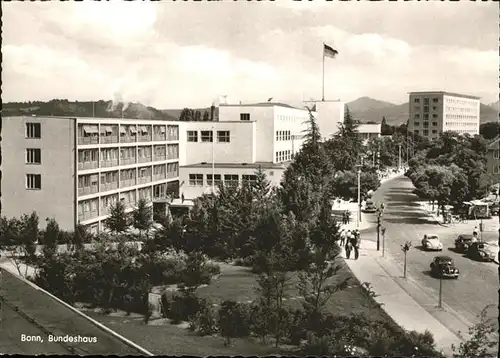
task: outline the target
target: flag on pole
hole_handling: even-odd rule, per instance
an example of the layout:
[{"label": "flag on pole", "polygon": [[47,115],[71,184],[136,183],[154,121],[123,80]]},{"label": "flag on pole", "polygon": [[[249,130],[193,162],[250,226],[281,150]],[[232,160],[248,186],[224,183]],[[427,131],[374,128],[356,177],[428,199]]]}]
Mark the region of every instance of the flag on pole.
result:
[{"label": "flag on pole", "polygon": [[324,56],[326,57],[335,58],[337,54],[338,56],[338,51],[329,46],[325,44],[324,45]]}]

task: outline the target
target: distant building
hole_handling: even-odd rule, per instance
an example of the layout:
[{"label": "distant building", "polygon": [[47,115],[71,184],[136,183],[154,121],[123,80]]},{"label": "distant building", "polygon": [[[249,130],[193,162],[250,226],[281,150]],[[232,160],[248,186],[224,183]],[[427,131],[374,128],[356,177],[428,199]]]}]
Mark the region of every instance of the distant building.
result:
[{"label": "distant building", "polygon": [[345,108],[345,103],[339,100],[329,100],[325,101],[306,101],[305,104],[310,107],[315,109],[317,113],[317,123],[319,127],[323,140],[327,140],[337,133],[339,128],[339,124],[343,122],[344,118]]},{"label": "distant building", "polygon": [[180,180],[180,193],[187,199],[192,199],[212,191],[212,179],[216,187],[220,183],[227,185],[238,185],[245,181],[251,181],[255,179],[255,172],[259,166],[265,171],[271,183],[278,184],[287,165],[301,148],[304,140],[304,134],[308,127],[309,114],[307,110],[293,107],[280,103],[265,102],[254,104],[220,104],[218,111],[218,121],[210,122],[184,122],[181,134],[181,140],[184,148],[181,155]]},{"label": "distant building", "polygon": [[499,157],[500,151],[500,138],[491,143],[488,147],[487,156],[487,172],[493,175],[497,183],[500,183],[500,155]]},{"label": "distant building", "polygon": [[177,198],[179,189],[179,122],[173,122],[133,119],[46,117],[3,117],[3,159],[1,164],[3,177],[3,216],[17,217],[34,210],[39,214],[41,227],[45,227],[45,218],[55,218],[62,229],[72,231],[77,223],[88,226],[94,233],[103,227],[103,221],[108,217],[110,206],[121,200],[126,206],[128,211],[132,211],[140,197],[152,201],[164,199],[168,193]]},{"label": "distant building", "polygon": [[409,95],[409,118],[408,129],[412,132],[426,138],[435,139],[443,132],[450,131],[461,134],[465,134],[474,135],[479,134],[480,116],[480,98],[472,96],[446,92],[432,92],[411,92]]}]

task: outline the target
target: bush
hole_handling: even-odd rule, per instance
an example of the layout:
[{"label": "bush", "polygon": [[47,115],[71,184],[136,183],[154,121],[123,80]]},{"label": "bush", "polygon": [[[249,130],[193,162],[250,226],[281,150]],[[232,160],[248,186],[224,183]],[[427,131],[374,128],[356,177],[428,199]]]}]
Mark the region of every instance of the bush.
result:
[{"label": "bush", "polygon": [[254,259],[253,256],[250,256],[246,257],[237,258],[234,260],[234,264],[237,266],[252,267],[254,263]]},{"label": "bush", "polygon": [[207,305],[206,300],[202,298],[197,297],[194,293],[190,293],[184,292],[185,293],[176,294],[173,296],[167,312],[167,317],[172,319],[172,323],[177,324],[183,321],[189,321],[195,318],[196,314],[201,311],[203,307]]},{"label": "bush", "polygon": [[219,313],[218,325],[222,336],[226,338],[226,343],[230,343],[230,338],[238,338],[250,336],[250,321],[251,323],[250,314],[251,310],[250,305],[236,302],[232,300],[226,300],[221,305]]},{"label": "bush", "polygon": [[194,317],[190,319],[190,325],[189,327],[190,331],[195,332],[202,336],[208,335],[212,335],[218,331],[217,320],[215,311],[211,303],[207,300],[203,300],[201,305],[200,310]]}]

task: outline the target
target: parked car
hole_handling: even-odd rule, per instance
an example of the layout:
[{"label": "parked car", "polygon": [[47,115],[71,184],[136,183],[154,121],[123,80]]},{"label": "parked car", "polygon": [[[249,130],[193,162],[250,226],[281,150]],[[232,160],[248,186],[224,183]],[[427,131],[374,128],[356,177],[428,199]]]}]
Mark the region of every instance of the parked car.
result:
[{"label": "parked car", "polygon": [[431,263],[430,266],[432,276],[440,278],[451,278],[458,279],[459,275],[459,269],[455,265],[453,259],[447,256],[436,256]]},{"label": "parked car", "polygon": [[371,200],[366,200],[364,210],[362,210],[366,213],[374,213],[378,210],[377,209],[374,202]]},{"label": "parked car", "polygon": [[442,251],[443,249],[443,245],[440,241],[437,235],[424,235],[424,237],[422,240],[422,248],[427,251]]},{"label": "parked car", "polygon": [[490,244],[483,242],[475,242],[470,245],[467,251],[467,256],[472,259],[480,261],[491,261],[495,260],[498,254],[498,248]]},{"label": "parked car", "polygon": [[455,241],[455,247],[456,251],[463,253],[466,253],[468,249],[472,243],[473,237],[473,235],[467,234],[460,234]]}]

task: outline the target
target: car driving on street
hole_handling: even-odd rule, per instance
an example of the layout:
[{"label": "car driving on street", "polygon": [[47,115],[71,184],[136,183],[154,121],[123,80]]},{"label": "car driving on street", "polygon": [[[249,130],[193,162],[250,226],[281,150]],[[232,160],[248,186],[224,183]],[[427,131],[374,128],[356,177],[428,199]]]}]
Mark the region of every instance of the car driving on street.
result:
[{"label": "car driving on street", "polygon": [[465,234],[460,234],[455,241],[455,250],[458,252],[462,253],[466,253],[473,241],[473,235]]},{"label": "car driving on street", "polygon": [[374,213],[378,210],[377,209],[374,202],[371,200],[366,200],[365,205],[363,211],[366,213]]},{"label": "car driving on street", "polygon": [[476,242],[471,244],[467,251],[467,256],[473,260],[484,261],[490,262],[495,260],[498,253],[498,248],[490,244],[483,242]]},{"label": "car driving on street", "polygon": [[440,241],[437,235],[424,235],[424,237],[422,240],[422,248],[427,251],[442,251],[443,249],[443,245]]},{"label": "car driving on street", "polygon": [[454,263],[453,259],[447,256],[436,256],[430,265],[431,271],[431,275],[435,277],[442,278],[451,278],[458,279],[459,275],[459,271],[456,267]]}]

